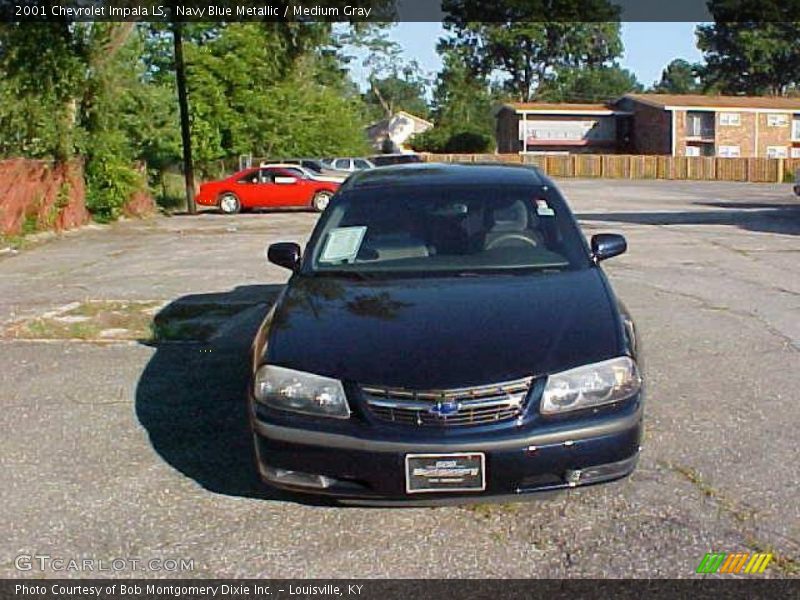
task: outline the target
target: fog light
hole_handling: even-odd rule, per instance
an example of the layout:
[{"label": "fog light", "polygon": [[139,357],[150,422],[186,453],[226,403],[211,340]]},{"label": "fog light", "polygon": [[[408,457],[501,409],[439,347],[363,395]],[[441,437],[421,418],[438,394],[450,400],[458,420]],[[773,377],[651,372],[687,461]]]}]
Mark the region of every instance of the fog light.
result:
[{"label": "fog light", "polygon": [[622,461],[566,471],[564,475],[564,481],[570,487],[575,487],[578,485],[583,485],[605,481],[622,477],[630,473],[635,467],[638,460],[638,453]]},{"label": "fog light", "polygon": [[336,483],[336,480],[325,476],[265,466],[262,471],[266,479],[277,484],[320,489],[324,489],[329,487]]},{"label": "fog light", "polygon": [[571,487],[576,487],[580,481],[581,483],[582,471],[580,470],[568,470],[565,475],[565,480],[567,484]]}]

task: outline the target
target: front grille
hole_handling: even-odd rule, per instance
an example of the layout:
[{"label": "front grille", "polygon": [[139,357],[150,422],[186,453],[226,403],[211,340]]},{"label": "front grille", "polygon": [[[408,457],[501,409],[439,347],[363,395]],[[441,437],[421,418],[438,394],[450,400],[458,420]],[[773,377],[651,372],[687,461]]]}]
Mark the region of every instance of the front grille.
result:
[{"label": "front grille", "polygon": [[413,390],[366,385],[359,386],[361,393],[371,414],[379,420],[405,425],[422,427],[477,426],[516,419],[522,415],[527,404],[532,377],[513,381],[476,387],[442,390]]}]

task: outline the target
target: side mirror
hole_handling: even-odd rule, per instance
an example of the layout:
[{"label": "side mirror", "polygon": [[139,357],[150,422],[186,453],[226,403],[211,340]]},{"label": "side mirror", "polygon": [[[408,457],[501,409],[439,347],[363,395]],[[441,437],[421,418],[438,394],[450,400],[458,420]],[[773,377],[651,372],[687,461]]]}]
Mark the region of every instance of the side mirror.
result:
[{"label": "side mirror", "polygon": [[298,179],[294,177],[284,176],[276,176],[274,179],[274,183],[280,185],[291,185],[297,183]]},{"label": "side mirror", "polygon": [[591,249],[594,260],[598,262],[623,254],[627,249],[627,244],[625,239],[622,235],[606,233],[602,233],[592,236],[591,241]]},{"label": "side mirror", "polygon": [[269,245],[267,253],[267,257],[270,262],[288,269],[295,271],[299,268],[301,259],[301,248],[297,243],[291,242],[282,242]]}]

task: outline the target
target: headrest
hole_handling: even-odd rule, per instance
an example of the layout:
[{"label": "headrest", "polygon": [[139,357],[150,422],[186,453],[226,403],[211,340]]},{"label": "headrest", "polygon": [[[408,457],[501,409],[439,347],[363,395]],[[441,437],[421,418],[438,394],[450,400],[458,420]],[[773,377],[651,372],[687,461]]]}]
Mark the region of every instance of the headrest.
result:
[{"label": "headrest", "polygon": [[518,200],[505,207],[494,209],[493,214],[494,224],[491,229],[492,232],[516,232],[525,231],[528,227],[528,212],[523,200]]}]

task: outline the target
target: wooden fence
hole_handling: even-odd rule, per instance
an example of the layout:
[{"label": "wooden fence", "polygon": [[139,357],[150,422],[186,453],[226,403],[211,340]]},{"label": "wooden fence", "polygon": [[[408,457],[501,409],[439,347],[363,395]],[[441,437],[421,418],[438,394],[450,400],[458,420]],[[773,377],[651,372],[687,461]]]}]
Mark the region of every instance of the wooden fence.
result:
[{"label": "wooden fence", "polygon": [[800,168],[800,159],[736,158],[701,157],[678,157],[655,155],[585,154],[557,155],[485,154],[425,154],[425,160],[429,162],[508,163],[535,165],[553,177],[648,179],[727,181],[770,183],[790,181],[796,170]]}]

